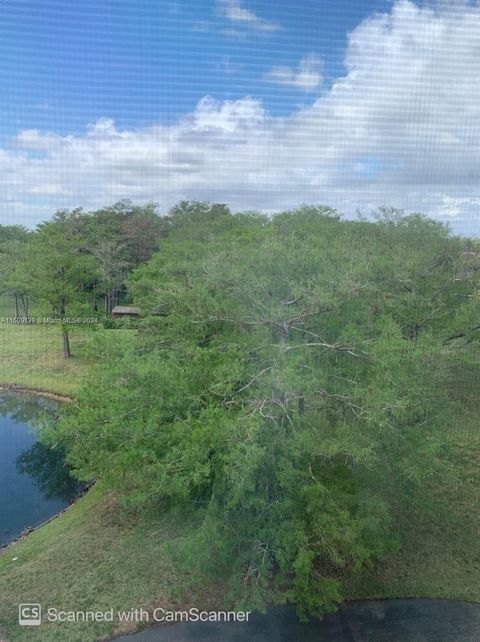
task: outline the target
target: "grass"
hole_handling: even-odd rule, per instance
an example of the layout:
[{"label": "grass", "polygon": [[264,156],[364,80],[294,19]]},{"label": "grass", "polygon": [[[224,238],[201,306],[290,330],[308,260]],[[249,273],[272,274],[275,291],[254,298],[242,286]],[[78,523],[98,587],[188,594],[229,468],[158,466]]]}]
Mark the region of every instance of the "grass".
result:
[{"label": "grass", "polygon": [[[165,518],[127,518],[121,514],[114,498],[100,486],[96,486],[64,514],[0,554],[0,629],[0,640],[11,642],[91,642],[108,638],[113,633],[128,632],[129,626],[119,627],[109,623],[67,624],[43,624],[39,628],[19,627],[17,621],[18,603],[33,601],[67,610],[97,610],[184,606],[189,604],[209,608],[221,602],[221,590],[215,587],[208,591],[198,588],[196,596],[189,587],[189,579],[175,569],[165,551],[165,544],[179,536],[189,526]],[[445,443],[454,450],[454,459],[446,463],[451,466],[451,483],[445,484],[431,476],[423,487],[423,493],[407,511],[399,511],[396,522],[401,541],[401,548],[369,571],[346,581],[346,597],[355,599],[423,596],[480,601],[480,517],[478,509],[478,457],[480,453],[480,403],[477,392],[480,382],[478,368],[466,365],[451,375],[451,403],[457,404],[459,420],[445,434]],[[64,394],[73,394],[92,369],[94,361],[88,350],[91,333],[74,332],[72,344],[76,357],[66,362],[61,354],[62,346],[58,328],[47,326],[13,326],[0,324],[0,381],[45,389]]]},{"label": "grass", "polygon": [[6,383],[41,389],[60,394],[71,395],[76,392],[91,370],[94,361],[87,354],[86,347],[93,337],[92,332],[78,329],[71,333],[72,352],[75,356],[68,360],[63,357],[61,333],[59,327],[52,325],[16,325],[0,323],[0,384]]},{"label": "grass", "polygon": [[54,324],[31,324],[27,325],[6,323],[1,322],[2,316],[0,311],[0,384],[12,384],[67,396],[74,396],[81,386],[92,373],[97,361],[96,357],[95,340],[101,332],[106,337],[111,335],[127,337],[133,330],[126,328],[104,329],[101,325],[83,326],[76,326],[69,332],[72,356],[69,360],[63,357],[63,342],[60,327]]},{"label": "grass", "polygon": [[[186,578],[176,573],[163,550],[163,544],[178,533],[178,522],[175,526],[164,519],[126,519],[120,512],[113,497],[98,487],[94,487],[89,493],[63,514],[10,548],[0,556],[0,618],[6,639],[12,642],[92,642],[109,638],[114,625],[107,623],[44,623],[39,627],[20,627],[17,621],[18,603],[39,602],[45,611],[50,607],[65,610],[128,610],[132,608],[159,606],[170,608],[193,601]],[[116,623],[117,634],[131,632],[133,625]],[[203,601],[208,601],[204,594]]]},{"label": "grass", "polygon": [[12,315],[14,311],[14,304],[13,297],[9,295],[4,293],[0,293],[0,317],[8,317]]}]

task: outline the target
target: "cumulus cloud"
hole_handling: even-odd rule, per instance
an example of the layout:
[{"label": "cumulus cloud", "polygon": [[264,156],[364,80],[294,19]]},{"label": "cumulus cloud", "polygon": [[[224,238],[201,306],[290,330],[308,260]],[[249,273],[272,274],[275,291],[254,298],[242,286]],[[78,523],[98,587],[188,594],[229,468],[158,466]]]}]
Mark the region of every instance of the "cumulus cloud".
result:
[{"label": "cumulus cloud", "polygon": [[280,29],[279,23],[273,21],[269,21],[258,16],[254,12],[243,6],[240,0],[217,0],[217,4],[220,14],[224,16],[233,23],[246,26],[258,31],[269,32],[274,32]]},{"label": "cumulus cloud", "polygon": [[349,35],[345,74],[311,103],[283,117],[273,116],[252,96],[222,103],[210,97],[203,98],[193,112],[171,125],[121,131],[108,117],[97,122],[82,135],[61,136],[36,130],[21,131],[0,153],[0,221],[21,219],[28,214],[37,221],[59,207],[74,206],[96,207],[121,198],[158,201],[163,210],[182,198],[220,200],[236,209],[257,208],[269,211],[309,202],[323,202],[337,207],[348,214],[385,204],[428,213],[455,222],[456,228],[479,232],[480,102],[480,7],[464,4],[420,8],[408,0],[399,0],[389,13],[375,15],[364,21]]},{"label": "cumulus cloud", "polygon": [[308,92],[314,91],[319,89],[322,83],[322,61],[318,55],[312,53],[301,59],[296,69],[286,66],[275,66],[265,74],[264,79],[270,82],[281,85],[290,86]]}]

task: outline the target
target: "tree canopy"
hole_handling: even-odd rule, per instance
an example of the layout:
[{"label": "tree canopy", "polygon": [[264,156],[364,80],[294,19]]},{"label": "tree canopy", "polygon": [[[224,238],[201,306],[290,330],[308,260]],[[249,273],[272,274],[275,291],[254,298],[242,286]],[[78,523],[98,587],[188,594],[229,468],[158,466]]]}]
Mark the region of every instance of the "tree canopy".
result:
[{"label": "tree canopy", "polygon": [[[166,218],[158,216],[155,204],[135,205],[129,201],[120,201],[112,206],[91,212],[84,212],[81,208],[57,211],[51,220],[39,224],[32,232],[20,226],[0,226],[0,292],[12,298],[14,320],[28,320],[32,302],[35,311],[59,321],[62,331],[65,357],[70,357],[69,330],[62,319],[81,314],[87,316],[100,312],[104,319],[126,294],[126,280],[131,271],[149,259],[158,247],[160,238],[167,227]],[[99,299],[103,299],[103,305],[99,305]]]},{"label": "tree canopy", "polygon": [[147,316],[135,340],[108,346],[109,358],[49,438],[67,449],[69,460],[81,479],[100,478],[123,497],[126,505],[139,510],[188,510],[197,524],[194,534],[177,545],[182,557],[201,570],[226,579],[231,600],[261,608],[271,602],[294,602],[303,613],[321,614],[334,608],[341,597],[343,573],[360,571],[395,546],[392,504],[435,470],[441,445],[436,435],[450,416],[443,392],[445,375],[459,348],[478,338],[478,271],[466,260],[467,240],[451,237],[447,228],[420,215],[404,216],[380,211],[377,221],[344,221],[330,208],[305,207],[269,218],[253,213],[235,215],[200,203],[198,220],[194,204],[187,203],[172,212],[159,251],[129,275],[129,294]]}]

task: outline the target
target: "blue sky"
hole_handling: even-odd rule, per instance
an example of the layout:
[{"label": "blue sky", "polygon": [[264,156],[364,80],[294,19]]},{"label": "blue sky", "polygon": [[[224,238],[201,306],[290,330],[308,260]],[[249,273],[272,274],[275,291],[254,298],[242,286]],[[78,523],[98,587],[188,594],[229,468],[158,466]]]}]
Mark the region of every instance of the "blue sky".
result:
[{"label": "blue sky", "polygon": [[477,0],[363,0],[199,0],[195,2],[183,0],[0,0],[0,223],[19,222],[32,225],[64,207],[95,208],[127,197],[137,202],[155,200],[163,212],[181,198],[224,201],[235,210],[254,209],[270,212],[297,206],[304,202],[329,204],[349,216],[385,205],[423,212],[450,223],[456,231],[479,234],[480,179],[480,67],[478,63],[480,10]]},{"label": "blue sky", "polygon": [[60,133],[79,132],[90,122],[106,116],[113,118],[120,127],[136,127],[158,122],[170,122],[194,108],[199,99],[208,94],[222,100],[250,95],[261,97],[272,114],[286,114],[309,98],[302,90],[270,83],[262,77],[274,65],[294,66],[302,56],[315,52],[323,59],[325,83],[344,73],[343,58],[347,42],[347,33],[372,12],[386,9],[392,3],[381,0],[337,0],[257,1],[243,4],[268,23],[279,27],[271,31],[262,31],[229,19],[214,0],[179,1],[149,0],[6,0],[1,3],[0,39],[1,129],[4,136],[18,129],[45,128]]}]

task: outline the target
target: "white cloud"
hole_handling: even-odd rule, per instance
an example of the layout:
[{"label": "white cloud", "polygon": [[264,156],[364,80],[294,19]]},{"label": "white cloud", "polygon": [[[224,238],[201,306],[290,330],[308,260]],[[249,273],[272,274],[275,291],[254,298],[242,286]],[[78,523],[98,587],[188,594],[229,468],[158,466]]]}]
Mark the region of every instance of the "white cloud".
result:
[{"label": "white cloud", "polygon": [[217,4],[220,14],[225,17],[231,22],[247,26],[254,29],[254,30],[266,32],[274,32],[280,29],[279,23],[273,21],[269,21],[258,16],[251,10],[242,6],[241,0],[217,0]]},{"label": "white cloud", "polygon": [[293,87],[308,92],[317,90],[321,87],[322,81],[322,61],[318,55],[311,53],[301,59],[296,69],[286,66],[275,66],[265,74],[264,79],[273,83]]},{"label": "white cloud", "polygon": [[183,122],[182,127],[184,129],[195,131],[217,131],[223,134],[228,133],[251,131],[256,131],[258,127],[266,118],[266,114],[260,102],[250,98],[234,101],[225,101],[221,103],[208,96],[202,99],[198,104],[194,113]]},{"label": "white cloud", "polygon": [[474,206],[479,212],[478,207],[480,204],[480,197],[456,197],[448,195],[443,195],[442,202],[437,211],[437,215],[447,218],[460,216],[468,206]]},{"label": "white cloud", "polygon": [[128,197],[138,201],[157,200],[163,211],[182,198],[220,200],[236,209],[259,208],[267,211],[295,206],[303,202],[323,202],[349,213],[385,204],[428,213],[454,222],[457,228],[480,232],[480,40],[480,7],[464,4],[420,8],[408,0],[399,0],[389,13],[375,15],[361,23],[349,36],[345,75],[309,105],[283,117],[271,116],[259,101],[250,97],[221,102],[205,96],[193,112],[170,126],[159,125],[137,130],[119,130],[109,118],[98,121],[82,135],[61,136],[36,130],[21,131],[0,153],[0,222],[39,220],[60,207],[95,207]]}]

